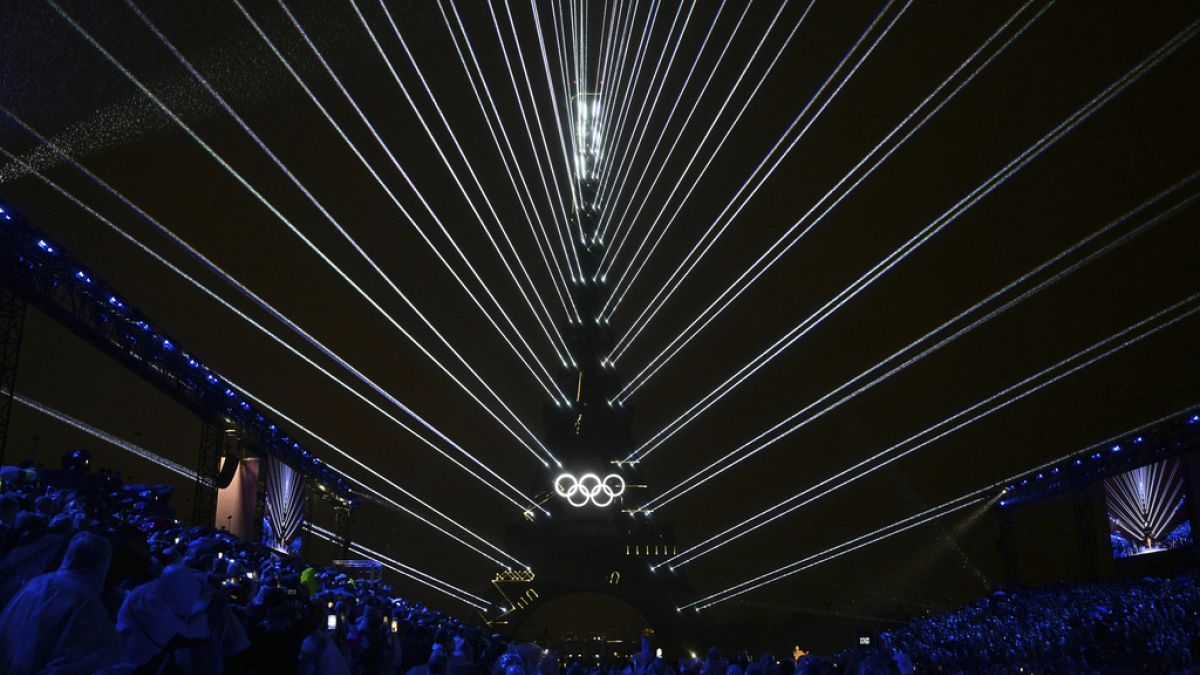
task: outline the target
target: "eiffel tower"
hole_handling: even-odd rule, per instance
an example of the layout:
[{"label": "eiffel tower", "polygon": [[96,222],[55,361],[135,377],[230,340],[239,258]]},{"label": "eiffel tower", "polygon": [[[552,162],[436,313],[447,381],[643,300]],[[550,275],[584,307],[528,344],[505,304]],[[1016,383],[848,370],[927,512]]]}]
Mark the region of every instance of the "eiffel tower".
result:
[{"label": "eiffel tower", "polygon": [[[551,515],[532,514],[524,521],[511,524],[506,531],[506,549],[532,566],[533,573],[499,573],[493,582],[505,605],[503,615],[494,618],[515,633],[525,619],[553,598],[580,592],[600,593],[624,600],[641,614],[658,645],[677,646],[684,637],[696,638],[695,615],[677,610],[694,596],[683,574],[650,567],[678,551],[673,525],[636,512],[634,507],[644,501],[646,486],[638,465],[620,462],[633,450],[632,408],[611,403],[622,386],[617,370],[605,360],[615,344],[611,325],[598,319],[611,290],[597,274],[604,251],[596,236],[600,218],[596,205],[598,183],[585,169],[579,172],[578,191],[570,223],[577,251],[582,278],[571,286],[572,296],[583,322],[569,324],[564,334],[577,365],[560,369],[559,388],[574,398],[572,406],[548,404],[545,409],[546,445],[563,463],[538,470],[531,492]],[[578,506],[561,493],[588,473],[600,480],[619,475],[625,491],[615,477],[608,484],[621,494],[610,501],[602,488],[594,501]],[[594,480],[583,487],[594,488]]]}]

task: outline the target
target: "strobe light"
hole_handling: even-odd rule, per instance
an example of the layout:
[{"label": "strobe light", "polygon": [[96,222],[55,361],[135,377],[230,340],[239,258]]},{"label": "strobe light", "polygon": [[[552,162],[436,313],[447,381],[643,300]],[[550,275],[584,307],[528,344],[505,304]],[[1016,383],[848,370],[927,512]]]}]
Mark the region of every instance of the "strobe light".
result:
[{"label": "strobe light", "polygon": [[554,492],[564,498],[572,507],[581,508],[590,505],[603,508],[611,505],[615,499],[624,493],[626,486],[625,480],[618,474],[609,474],[602,478],[594,473],[586,473],[579,477],[569,473],[562,473],[554,481]]}]

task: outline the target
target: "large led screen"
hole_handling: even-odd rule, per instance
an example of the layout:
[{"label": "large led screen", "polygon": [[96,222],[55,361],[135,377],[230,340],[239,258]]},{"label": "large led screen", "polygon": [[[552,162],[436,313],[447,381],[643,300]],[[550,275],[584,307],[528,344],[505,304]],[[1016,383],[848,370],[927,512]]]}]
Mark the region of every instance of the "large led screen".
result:
[{"label": "large led screen", "polygon": [[1177,457],[1131,470],[1105,480],[1106,503],[1110,527],[1110,539],[1113,557],[1117,559],[1160,552],[1191,545],[1192,541],[1189,498],[1184,465]]}]

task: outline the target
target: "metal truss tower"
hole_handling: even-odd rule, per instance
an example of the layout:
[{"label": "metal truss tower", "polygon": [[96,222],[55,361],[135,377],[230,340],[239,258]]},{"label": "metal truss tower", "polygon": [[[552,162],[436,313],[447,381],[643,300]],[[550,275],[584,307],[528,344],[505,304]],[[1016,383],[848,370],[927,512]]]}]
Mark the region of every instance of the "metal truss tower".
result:
[{"label": "metal truss tower", "polygon": [[[684,575],[650,568],[678,550],[673,525],[635,513],[625,503],[640,504],[645,484],[637,464],[619,463],[633,449],[633,408],[610,403],[620,389],[619,373],[605,360],[615,342],[612,326],[597,319],[611,289],[596,275],[604,249],[593,242],[600,214],[595,207],[598,182],[585,171],[578,179],[578,198],[571,227],[584,278],[572,286],[572,295],[584,322],[567,326],[566,338],[579,367],[561,369],[559,385],[573,399],[571,407],[550,405],[545,408],[546,444],[564,464],[539,470],[532,491],[551,515],[531,514],[525,521],[508,526],[505,548],[532,566],[533,574],[500,573],[504,587],[494,582],[506,609],[493,623],[503,623],[514,633],[538,607],[558,597],[581,592],[599,593],[624,600],[643,616],[659,644],[676,645],[686,636],[695,636],[694,613],[680,614],[677,609],[694,595]],[[572,505],[554,486],[561,477],[567,486],[589,473],[601,479],[620,475],[626,490],[606,505]]]},{"label": "metal truss tower", "polygon": [[25,301],[12,289],[0,285],[0,465],[4,462],[5,453],[15,391],[15,383],[26,310]]}]

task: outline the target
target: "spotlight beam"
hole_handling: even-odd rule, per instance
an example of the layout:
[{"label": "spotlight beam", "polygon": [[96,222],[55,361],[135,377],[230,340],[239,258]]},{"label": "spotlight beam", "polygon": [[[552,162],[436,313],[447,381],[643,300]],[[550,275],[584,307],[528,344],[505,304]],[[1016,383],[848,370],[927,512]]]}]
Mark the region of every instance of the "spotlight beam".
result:
[{"label": "spotlight beam", "polygon": [[[207,483],[193,471],[164,457],[55,409],[15,392],[11,392],[13,399],[20,404],[77,430],[137,456],[188,480]],[[417,581],[458,600],[482,609],[485,607],[464,599],[468,597],[487,604],[485,600],[449,584],[435,577],[413,569],[414,574],[423,575],[419,577],[400,572]],[[305,527],[324,532],[318,534],[328,541],[333,541],[331,532],[312,523],[305,523]],[[365,547],[359,546],[360,550],[377,558],[376,553]],[[461,597],[445,589],[452,589],[464,596]]]},{"label": "spotlight beam", "polygon": [[[726,125],[726,130],[670,216],[664,224],[655,241],[636,269],[634,265],[669,204],[669,200],[663,204],[647,232],[634,252],[628,265],[617,282],[616,287],[624,289],[611,295],[606,303],[605,312],[610,319],[640,274],[691,196],[747,109],[765,79],[770,73],[788,43],[786,41],[732,121]],[[866,61],[911,5],[911,0],[905,4],[876,38],[805,125],[797,137],[796,141],[806,133]],[[805,106],[801,113],[806,112],[838,74],[847,61],[859,48],[884,15],[890,3],[876,17]],[[698,155],[699,146],[689,161],[688,168]],[[609,269],[617,262],[615,253]],[[633,276],[626,280],[632,270]],[[712,129],[711,125],[704,139]]]},{"label": "spotlight beam", "polygon": [[[618,113],[623,89],[627,82],[625,67],[630,55],[629,48],[633,32],[633,21],[641,0],[634,0],[628,12],[623,12],[621,20],[617,23],[617,32],[612,49],[612,63],[609,67],[610,74],[605,77],[603,90],[607,96],[609,89],[608,82],[612,79],[611,98],[606,98],[609,103],[605,110],[609,112],[599,130],[599,143],[602,148],[608,148],[612,130]],[[601,180],[601,188],[597,192],[597,203],[603,205],[605,192],[602,188],[607,175],[605,169],[611,152],[606,152],[604,157],[597,165],[597,172]],[[622,2],[619,7],[627,6]]]},{"label": "spotlight beam", "polygon": [[[455,17],[474,70],[488,102],[488,106],[496,120],[495,128],[499,130],[507,155],[501,150],[507,172],[515,171],[520,182],[537,226],[536,232],[530,220],[531,232],[550,275],[569,322],[581,322],[582,320],[571,294],[568,278],[572,276],[569,259],[564,260],[561,266],[537,203],[517,155],[511,139],[506,129],[486,77],[465,27],[455,8]],[[452,24],[441,0],[437,0],[438,7],[477,100],[479,100],[479,93]],[[484,115],[495,141],[495,132],[485,111]],[[551,213],[551,227],[555,227]],[[563,265],[567,266],[567,271],[563,271]],[[524,201],[521,208],[525,209]]]},{"label": "spotlight beam", "polygon": [[[605,279],[609,255],[615,256],[623,246],[633,222],[637,221],[674,151],[678,146],[683,130],[686,129],[709,86],[741,23],[740,19],[700,90],[695,97],[692,108],[682,125],[668,152],[659,164],[659,169],[632,217],[626,218],[634,199],[627,199],[613,229],[611,239],[617,245],[607,247],[600,263],[600,269],[605,271],[598,276]],[[786,3],[781,3],[738,76],[730,87],[725,99],[709,129],[710,133],[752,65],[786,7]],[[808,14],[816,0],[810,0],[809,4],[784,43],[785,48]],[[603,239],[612,220],[610,216],[602,226],[601,235]],[[690,161],[675,184],[680,183],[690,167]],[[605,213],[615,214],[615,209],[608,208],[609,202],[605,201]],[[707,139],[707,134],[697,146],[697,152]],[[667,202],[674,196],[677,186],[668,195]],[[742,14],[743,19],[749,10],[748,3]],[[622,235],[622,225],[628,223]]]},{"label": "spotlight beam", "polygon": [[907,438],[812,485],[798,493],[680,552],[654,567],[665,565],[676,568],[694,561],[727,545],[821,498],[879,470],[975,422],[1026,398],[1033,394],[1200,312],[1200,293],[1195,293],[1152,314],[948,417]]},{"label": "spotlight beam", "polygon": [[[425,234],[371,164],[367,161],[358,148],[349,138],[309,87],[245,8],[239,0],[234,0],[235,5],[262,39],[314,105],[364,167],[372,176],[435,254],[472,298],[482,311],[481,305],[433,243]],[[518,434],[507,427],[506,423],[493,415],[494,419],[507,429],[535,458],[544,463],[545,459]],[[467,392],[479,405],[484,406],[470,391]],[[540,446],[540,441],[527,429],[525,430]],[[543,451],[554,460],[552,455],[543,447]],[[385,152],[391,152],[385,147]],[[493,320],[493,326],[498,329]]]},{"label": "spotlight beam", "polygon": [[[642,28],[629,70],[621,82],[622,86],[619,99],[614,99],[611,124],[608,125],[609,133],[603,140],[603,145],[614,150],[620,145],[620,138],[623,127],[622,123],[628,110],[641,74],[647,45],[655,23],[661,3],[657,0],[650,0],[646,23]],[[602,162],[600,174],[602,178],[608,174],[614,152],[610,151]]]},{"label": "spotlight beam", "polygon": [[[725,100],[717,112],[705,135],[696,146],[691,158],[680,173],[675,185],[669,193],[665,201],[669,203],[674,196],[684,177],[706,142],[710,133],[724,112],[733,95],[739,87],[769,36],[773,30],[787,3],[781,3],[766,30],[738,76],[730,88]],[[637,221],[654,186],[652,184],[635,214],[626,221],[624,217],[632,201],[627,201],[621,217],[613,231],[612,239],[615,245],[606,248],[600,262],[600,277],[605,279],[612,268],[610,257],[614,260],[619,255],[633,228],[633,223]],[[782,53],[805,19],[816,0],[811,0],[796,25],[785,40],[775,59]],[[622,231],[620,226],[627,222],[628,226]],[[763,77],[770,72],[770,66]],[[754,97],[752,93],[747,102]],[[889,4],[895,0],[888,0]],[[771,66],[775,63],[773,59]]]},{"label": "spotlight beam", "polygon": [[[554,46],[557,52],[558,62],[558,72],[565,103],[571,100],[568,88],[572,78],[567,71],[573,71],[577,89],[584,90],[584,80],[579,68],[578,25],[575,15],[575,5],[573,1],[560,14],[556,3],[550,3],[551,13],[551,24],[554,36]],[[575,139],[572,116],[568,114],[566,120],[569,130],[568,137]]]},{"label": "spotlight beam", "polygon": [[582,86],[580,29],[579,18],[576,11],[576,4],[574,0],[569,0],[562,19],[564,23],[563,31],[567,36],[564,40],[564,46],[569,37],[570,53],[564,51],[563,56],[565,66],[572,71],[574,80]]},{"label": "spotlight beam", "polygon": [[[524,443],[523,439],[488,408],[455,376],[372,298],[268,200],[187,125],[87,31],[52,0],[45,1],[79,34],[112,64],[160,110],[204,150],[282,223],[299,238],[378,312],[413,343],[429,359],[517,438]],[[338,230],[390,285],[392,281],[383,273],[333,217],[329,215],[277,157],[270,153],[256,136],[252,136],[274,161],[277,166],[296,184]],[[392,287],[425,324],[462,363],[479,379],[478,374],[393,283]],[[244,122],[229,107],[225,109],[246,129]],[[218,93],[218,103],[225,103]]]},{"label": "spotlight beam", "polygon": [[[558,136],[560,153],[571,190],[571,203],[574,210],[578,213],[580,206],[576,181],[570,178],[576,174],[574,170],[574,163],[570,160],[567,140],[563,134],[558,98],[554,90],[554,82],[550,67],[546,46],[546,39],[543,33],[540,16],[536,6],[536,0],[531,0],[530,4],[538,37],[538,44],[546,80],[547,92],[551,100],[554,123]],[[521,54],[520,42],[517,38],[516,27],[508,0],[504,0],[509,24],[514,34],[514,40],[517,47],[518,54],[524,68],[524,58]],[[582,221],[577,218],[576,223],[580,238],[580,243],[583,243],[583,236]]]},{"label": "spotlight beam", "polygon": [[[873,544],[900,532],[891,530],[919,520],[922,524],[930,520],[921,520],[934,513],[931,519],[947,515],[951,512],[945,509],[963,508],[981,502],[991,493],[993,501],[997,492],[1002,486],[1030,473],[1051,467],[1072,457],[1110,444],[1114,441],[1188,412],[1197,406],[1193,405],[1137,427],[1115,435],[1082,449],[1046,462],[1022,472],[967,493],[936,506],[899,520],[870,532],[760,575],[739,583],[680,607],[680,610],[694,608],[703,609],[803,570],[833,559],[829,554],[865,541],[865,545]],[[771,580],[745,588],[767,578]],[[815,559],[819,562],[806,564]],[[747,590],[732,594],[740,589]],[[857,545],[852,551],[862,547]]]},{"label": "spotlight beam", "polygon": [[[620,143],[620,136],[624,129],[624,123],[629,110],[632,110],[633,102],[626,98],[622,102],[629,101],[629,106],[614,107],[612,146],[611,150],[599,164],[603,170],[597,171],[600,175],[596,193],[598,204],[608,191],[610,179],[619,174],[618,170],[629,147],[628,143]],[[634,67],[637,77],[632,80],[635,87],[643,69],[638,59],[645,57],[642,48],[643,43],[648,44],[649,36],[653,34],[653,29],[661,3],[652,1],[647,16],[649,20],[643,27],[638,49],[635,53]],[[635,132],[650,91],[653,87],[666,52],[660,52],[646,89],[646,95],[641,98],[642,104],[634,118],[630,139]],[[668,45],[683,7],[682,2],[677,8],[671,23],[668,27],[664,39]]]},{"label": "spotlight beam", "polygon": [[340,447],[280,410],[236,382],[224,377],[229,384],[258,405],[289,424],[305,433],[334,452],[344,457],[400,493],[430,511],[474,540],[490,549],[497,555],[506,558],[508,562],[502,560],[430,520],[362,482],[358,481],[362,487],[379,499],[481,555],[502,567],[507,567],[514,563],[520,569],[528,566],[459,522],[344,450]]},{"label": "spotlight beam", "polygon": [[633,26],[638,19],[639,0],[635,0],[634,6],[627,20],[624,37],[611,104],[608,108],[610,112],[610,119],[606,122],[601,139],[602,146],[608,149],[603,160],[598,164],[602,183],[608,175],[613,151],[619,144],[616,132],[620,115],[630,97],[630,89],[639,59],[642,53],[647,31],[650,25],[650,21],[656,10],[656,0],[650,0],[645,15],[645,23],[638,33]]},{"label": "spotlight beam", "polygon": [[[555,3],[550,3],[551,17],[550,23],[553,29],[554,43],[558,59],[558,74],[567,126],[566,136],[570,143],[569,155],[577,159],[570,172],[574,194],[581,195],[580,175],[577,166],[581,152],[579,145],[581,132],[576,125],[575,116],[570,113],[572,97],[568,86],[572,80],[568,73],[570,66],[567,43],[569,34],[573,41],[575,25],[572,19],[571,31],[567,31],[565,12],[560,13]],[[580,85],[583,80],[577,65],[575,79],[577,92],[584,92],[587,88]],[[535,10],[534,20],[540,30],[540,18],[536,13],[535,3],[531,2]],[[552,78],[548,77],[548,87],[552,92],[554,88]],[[556,100],[554,100],[556,120],[559,114]],[[581,204],[576,203],[575,208],[577,213]]]},{"label": "spotlight beam", "polygon": [[[586,170],[582,176],[596,180],[600,178],[598,166],[601,159],[600,135],[602,130],[602,120],[607,111],[600,104],[607,101],[601,95],[605,80],[604,72],[607,66],[608,54],[608,44],[611,38],[607,33],[614,26],[613,21],[618,11],[609,12],[606,4],[602,12],[602,22],[600,28],[600,39],[597,46],[594,85],[590,79],[588,92],[594,95],[592,99],[592,113],[585,128],[577,128],[580,151],[585,158],[591,157],[590,162],[584,165]],[[597,204],[594,194],[592,202],[584,206],[594,209]],[[590,242],[585,241],[584,246]],[[595,243],[593,238],[590,243]],[[591,75],[589,67],[589,79]]]},{"label": "spotlight beam", "polygon": [[[558,276],[563,275],[556,258],[552,267],[553,248],[547,236],[546,241],[549,246],[549,256],[546,247],[538,236],[534,221],[535,215],[538,221],[538,227],[544,228],[534,199],[519,165],[515,167],[524,188],[523,194],[507,155],[495,128],[499,126],[511,151],[511,145],[498,112],[496,112],[497,121],[494,125],[481,95],[456,34],[443,7],[441,0],[437,0],[437,6],[449,33],[456,53],[463,68],[474,97],[499,155],[520,207],[551,281],[556,294],[569,321],[572,317],[563,292],[564,287],[569,295],[569,287],[562,276],[563,283],[561,288],[554,270],[558,267]],[[520,257],[507,234],[506,228],[500,227],[501,231],[509,245],[510,249],[520,264]],[[538,297],[548,318],[553,322],[551,314]],[[526,270],[525,275],[531,287],[535,284]],[[569,348],[564,347],[567,358],[571,358]],[[555,324],[555,331],[561,341],[561,335]],[[486,80],[482,85],[487,88]],[[526,197],[530,206],[526,206]],[[487,96],[491,98],[490,89]],[[532,215],[529,207],[533,209]]]},{"label": "spotlight beam", "polygon": [[[479,219],[485,233],[527,304],[565,367],[570,357],[570,350],[553,320],[550,312],[535,285],[517,250],[469,160],[421,69],[403,37],[392,14],[384,2],[380,0],[380,5],[393,31],[404,50],[410,64],[420,79],[422,86],[433,105],[441,122],[452,140],[477,189],[480,193],[512,256],[535,297],[542,311],[551,322],[549,327],[534,307],[490,231],[483,223],[483,218]],[[380,53],[386,62],[390,62],[380,48]],[[371,32],[364,19],[364,26]],[[371,40],[378,45],[373,35]],[[413,111],[420,115],[415,106]]]},{"label": "spotlight beam", "polygon": [[[657,162],[659,168],[647,191],[651,191],[661,177],[666,164],[673,154],[715,75],[740,29],[754,0],[747,0],[723,47],[717,56],[697,94],[692,99],[692,104],[678,131],[673,135],[674,139],[667,153],[661,161]],[[689,82],[719,16],[719,12],[710,29],[694,60],[665,126],[673,116]],[[608,205],[618,198],[602,193],[601,198],[606,216],[598,228],[596,239],[602,242],[612,220]],[[627,199],[621,217],[623,219],[632,201],[637,195],[652,161],[647,161],[644,165],[637,181]],[[660,135],[651,151],[650,160],[654,158],[663,139]]]},{"label": "spotlight beam", "polygon": [[[1044,144],[1037,152],[1020,163],[1015,160],[995,174],[912,238],[906,242],[873,268],[850,284],[837,295],[727,379],[703,397],[642,446],[646,450],[643,457],[734,389],[848,302],[863,289],[885,274],[888,270],[938,232],[951,223],[1022,167],[1050,146]],[[622,403],[647,381],[671,357],[667,357],[652,371],[643,377],[641,373],[634,377],[618,395],[616,400]],[[702,324],[683,344],[690,340],[753,283],[753,278]],[[823,218],[839,202],[835,202],[806,228],[789,246],[793,245]],[[768,249],[768,254],[774,246],[783,241],[812,210],[808,212]],[[896,145],[876,163],[876,167],[900,146]],[[1053,135],[1053,131],[1033,145],[1028,152]],[[951,99],[946,98],[929,115],[934,114]],[[788,249],[784,248],[768,265],[773,264]],[[965,79],[953,93],[957,93],[969,81]],[[910,130],[910,135],[921,127],[917,126]],[[847,190],[838,201],[848,195]],[[747,269],[753,269],[757,261]],[[764,266],[759,275],[767,270]],[[729,288],[736,286],[737,280]],[[922,122],[929,120],[928,115]]]},{"label": "spotlight beam", "polygon": [[[369,548],[359,543],[351,541],[350,546],[351,551],[375,560],[393,571],[405,574],[404,570],[421,577],[443,585],[448,589],[467,598],[472,598],[475,602],[462,599],[464,603],[469,604],[485,612],[493,606],[489,601],[442,580],[434,576],[402,563],[387,555],[377,550]],[[323,537],[332,536],[336,537],[335,533],[325,528],[321,528]],[[326,540],[336,544],[336,540]]]},{"label": "spotlight beam", "polygon": [[207,486],[215,487],[210,479],[196,475],[196,471],[132,443],[49,406],[15,392],[4,391],[3,394],[10,395],[14,401],[74,429],[139,457],[184,478],[202,483]]},{"label": "spotlight beam", "polygon": [[[603,91],[608,80],[612,62],[616,39],[615,32],[623,17],[623,4],[617,4],[607,16],[607,24],[601,38],[601,44],[597,67],[597,79],[596,83],[597,91]],[[606,11],[609,5],[605,5]]]},{"label": "spotlight beam", "polygon": [[[601,83],[606,102],[604,119],[598,130],[599,137],[598,141],[600,148],[608,148],[607,141],[611,127],[609,118],[616,109],[623,81],[624,67],[628,57],[628,44],[631,34],[632,21],[641,0],[633,0],[632,4],[618,3],[619,18],[617,22],[610,50],[610,63],[607,67],[608,71]],[[602,164],[598,164],[596,171],[603,180]],[[622,11],[625,7],[630,7],[628,12]],[[598,200],[603,196],[598,192]],[[608,97],[611,88],[612,97]]]},{"label": "spotlight beam", "polygon": [[[1181,31],[1165,44],[1095,96],[1052,130],[1048,132],[936,219],[895,250],[773,345],[755,360],[771,353],[781,345],[785,348],[880,277],[1056,143],[1195,35],[1200,24],[1200,19]],[[632,387],[640,387],[775,263],[845,197],[845,193],[785,246],[776,252],[772,258],[735,292],[738,285],[745,278],[815,210],[815,205],[748,268],[626,385],[626,391],[618,394],[617,401],[624,401],[633,391]],[[641,453],[653,443],[656,448],[660,437],[689,415],[685,412],[625,461]],[[731,380],[745,373],[743,380],[751,374],[741,370]],[[862,181],[869,173],[857,179]]]},{"label": "spotlight beam", "polygon": [[[971,319],[973,315],[1079,251],[1089,244],[1106,235],[1200,176],[1197,171],[1084,238],[872,366],[668,489],[642,506],[639,510],[651,510],[661,508],[774,444],[905,369],[915,364],[1113,250],[1175,215],[1200,200],[1200,192],[1195,192],[1183,200],[1124,233],[979,317]],[[933,338],[969,319],[968,323],[917,353],[911,353]],[[813,414],[808,412],[857,385],[861,385]],[[890,369],[861,386],[862,381],[891,364]],[[802,421],[795,421],[806,414]]]},{"label": "spotlight beam", "polygon": [[[517,104],[543,188],[544,193],[556,225],[556,234],[570,273],[572,282],[577,283],[582,277],[579,258],[574,246],[570,245],[570,227],[557,176],[553,169],[553,163],[539,116],[539,133],[546,152],[541,152],[533,133],[523,96],[518,85],[518,78],[513,67],[506,42],[493,6],[489,1],[487,6]],[[557,200],[552,193],[541,158],[543,153],[549,163]],[[526,88],[536,115],[536,103],[526,69],[522,60],[521,67],[526,76]],[[454,0],[449,1],[461,28],[463,25]]]},{"label": "spotlight beam", "polygon": [[[379,562],[390,570],[458,601],[484,611],[490,606],[485,601],[469,599],[477,597],[439,578],[397,561],[379,552],[351,541],[350,546],[351,551],[362,554]],[[305,522],[304,529],[328,542],[337,544],[338,540],[337,534],[314,523]]]},{"label": "spotlight beam", "polygon": [[[648,20],[640,39],[627,89],[620,108],[615,111],[613,131],[611,138],[611,151],[605,161],[605,166],[602,175],[601,190],[604,183],[616,169],[618,157],[623,155],[632,139],[633,127],[630,128],[630,137],[625,136],[627,125],[631,118],[635,102],[638,97],[638,88],[643,76],[647,71],[647,56],[662,5],[662,0],[652,1],[648,14]],[[639,98],[644,102],[654,80],[653,73],[646,87],[646,92]],[[682,7],[682,3],[676,11],[676,20]],[[668,39],[673,28],[674,22],[667,32]],[[660,53],[659,63],[664,54]]]},{"label": "spotlight beam", "polygon": [[[506,15],[513,37],[517,63],[520,67],[535,122],[534,126],[537,130],[556,198],[557,213],[562,217],[563,236],[564,244],[570,251],[582,280],[582,270],[575,246],[570,243],[572,239],[570,218],[566,210],[566,203],[562,191],[562,182],[557,171],[552,149],[546,135],[546,126],[542,119],[530,75],[527,68],[524,54],[508,0],[504,0]],[[499,19],[491,3],[487,3],[490,15],[505,56],[506,65],[508,62],[507,49],[503,38]],[[572,186],[571,203],[576,203]],[[514,76],[513,83],[515,89],[517,81]],[[568,161],[567,170],[571,169]],[[553,101],[553,90],[550,92]]]},{"label": "spotlight beam", "polygon": [[[517,336],[533,355],[534,362],[544,370],[544,366],[540,362],[520,332],[492,294],[489,287],[484,283],[459,246],[397,159],[377,131],[374,126],[332,68],[324,56],[294,15],[287,7],[282,0],[278,0],[279,5],[320,63],[327,74],[334,82],[343,96],[355,111],[361,121],[387,156],[393,165],[421,203],[452,247],[487,294],[513,329]],[[513,352],[551,399],[557,401],[553,378],[549,378],[550,387],[543,381],[534,367],[493,318],[466,283],[454,269],[407,211],[402,208],[402,212],[410,223],[434,253],[463,289],[500,336],[505,343]],[[401,84],[402,89],[410,105],[416,111],[423,128],[430,136],[438,150],[440,156],[473,209],[473,203],[463,187],[457,179],[457,175],[449,164],[432,134],[403,85]],[[476,375],[485,388],[507,409],[506,405],[491,388]],[[384,277],[395,292],[400,293],[390,278]],[[214,90],[209,86],[210,92],[217,96]],[[516,419],[516,414],[509,410],[510,414]],[[243,126],[250,134],[248,127]],[[532,435],[532,431],[525,430]]]},{"label": "spotlight beam", "polygon": [[[218,303],[302,360],[364,403],[371,407],[524,512],[534,508],[546,512],[514,486],[414,412],[338,356],[231,276],[199,254],[194,254],[198,260],[262,309],[286,325],[324,354],[337,362],[427,430],[476,464],[500,484],[507,487],[520,496],[524,503],[515,499],[490,480],[481,475],[399,418],[386,410],[207,287],[57,184],[26,162],[1,146],[0,153],[19,165],[80,208]],[[192,248],[156,221],[149,219],[150,223],[187,251],[192,252]],[[118,194],[118,199],[147,219],[146,213]],[[59,153],[63,157],[82,169],[75,161]],[[48,145],[53,149],[58,152],[56,146]]]},{"label": "spotlight beam", "polygon": [[[404,84],[391,60],[376,36],[354,0],[350,0],[350,4],[354,9],[355,13],[377,51],[401,92],[421,124],[421,128],[432,143],[444,165],[462,194],[480,227],[492,245],[493,249],[516,286],[542,330],[556,353],[560,361],[565,366],[571,352],[563,340],[562,334],[558,334],[558,328],[554,329],[555,335],[551,335],[551,331],[538,313],[512,267],[500,247],[482,215],[467,191],[454,168],[445,154],[440,143],[426,122],[424,116],[414,100],[409,94],[408,89]],[[385,15],[404,51],[417,76],[421,79],[421,84],[437,112],[438,116],[456,149],[474,182],[476,188],[480,193],[489,212],[499,226],[500,232],[508,243],[517,262],[533,290],[534,294],[537,295],[542,308],[547,314],[551,311],[546,309],[546,304],[541,302],[541,298],[529,275],[506,232],[503,223],[492,204],[491,199],[487,197],[487,192],[479,181],[479,177],[475,174],[475,170],[458,140],[448,120],[446,120],[441,107],[425,79],[425,75],[409,50],[408,45],[386,6],[380,1],[380,7],[382,7]],[[511,344],[509,338],[499,326],[493,323],[500,335],[522,361],[536,379],[551,397],[552,400],[562,400],[567,401],[566,396],[558,387],[552,375],[540,361],[534,349],[524,337],[504,308],[494,294],[492,294],[491,289],[487,282],[479,275],[479,271],[468,261],[466,254],[460,248],[437,216],[430,209],[430,213],[437,222],[439,227],[446,236],[474,278],[484,290],[488,297],[497,308],[508,324],[510,329],[515,333],[518,339],[532,358],[533,362],[541,372],[541,376],[546,378],[548,385],[541,381],[541,377],[532,367],[517,347]],[[553,340],[556,335],[561,342],[563,351],[559,351],[559,343]]]},{"label": "spotlight beam", "polygon": [[944,517],[961,510],[985,502],[985,496],[965,500],[959,499],[909,517],[820,552],[801,559],[723,590],[680,608],[706,609],[720,603],[778,581],[808,569],[825,563],[862,548],[887,539],[901,533]]},{"label": "spotlight beam", "polygon": [[[617,3],[608,56],[598,83],[599,90],[603,95],[605,103],[603,121],[596,126],[594,144],[602,149],[608,147],[607,141],[619,110],[618,106],[622,89],[625,84],[625,67],[630,55],[628,47],[633,35],[633,20],[640,6],[640,0],[634,0],[629,3]],[[593,174],[603,180],[603,167],[609,153],[597,154],[597,160],[593,168]],[[598,189],[595,204],[599,204],[599,193]]]},{"label": "spotlight beam", "polygon": [[[666,131],[675,117],[689,84],[714,32],[726,5],[726,0],[721,0],[710,24],[698,48],[668,113],[661,126],[662,133],[656,134],[655,139],[633,189],[630,198],[636,195],[646,175],[652,160],[656,156]],[[617,185],[616,192],[618,196],[624,193],[624,189],[633,167],[632,161]],[[598,226],[594,235],[593,242],[599,241],[601,232]],[[740,18],[730,36],[730,41],[741,24]],[[598,189],[598,195],[604,196],[604,184]],[[745,10],[748,10],[751,0],[747,0]],[[716,69],[715,65],[710,71],[710,78]],[[699,96],[704,95],[702,90],[695,103],[699,104]],[[671,57],[672,63],[675,57],[674,52]],[[659,95],[663,91],[660,85]],[[641,141],[639,137],[638,146],[640,147]],[[664,75],[663,84],[667,80]],[[683,128],[676,137],[680,136]],[[668,65],[668,72],[672,66]],[[744,10],[742,17],[746,16]]]},{"label": "spotlight beam", "polygon": [[[617,362],[690,274],[792,149],[797,145],[798,135],[757,181],[756,185],[710,239],[709,235],[740,197],[777,148],[782,144],[801,116],[797,117],[714,220],[632,323],[630,328],[618,341],[609,360]],[[970,64],[1026,10],[1033,0],[1028,0],[996,31],[991,35],[890,132],[837,185],[841,185],[859,167],[895,135]],[[964,82],[955,87],[937,107],[928,112],[910,133],[896,143],[898,148],[921,127],[1021,35],[1053,4],[1051,0],[966,77]],[[694,257],[702,243],[704,248]]]},{"label": "spotlight beam", "polygon": [[[631,141],[618,148],[619,157],[615,162],[613,177],[614,184],[619,183],[617,194],[624,185],[624,180],[633,166],[633,160],[640,149],[665,86],[666,81],[685,36],[696,6],[696,0],[692,0],[689,6],[677,38],[670,50],[661,52],[652,71],[647,88],[647,94],[654,88],[654,97],[643,96],[637,112],[634,116],[630,134]],[[682,2],[676,10],[666,34],[668,41],[673,34],[683,9]],[[603,182],[597,190],[604,190]],[[663,69],[664,57],[666,65]],[[662,125],[665,130],[666,123]],[[656,136],[661,137],[661,133]]]}]

